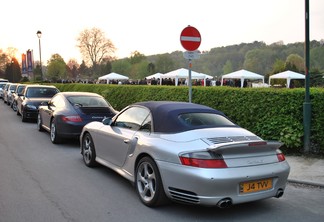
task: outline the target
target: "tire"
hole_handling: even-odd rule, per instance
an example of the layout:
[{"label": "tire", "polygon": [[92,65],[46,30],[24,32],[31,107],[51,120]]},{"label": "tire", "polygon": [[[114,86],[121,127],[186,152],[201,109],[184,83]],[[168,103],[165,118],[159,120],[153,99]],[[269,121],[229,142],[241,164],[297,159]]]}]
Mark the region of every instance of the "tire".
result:
[{"label": "tire", "polygon": [[15,101],[14,103],[13,101],[12,106],[13,111],[17,111],[17,105]]},{"label": "tire", "polygon": [[40,114],[38,114],[37,119],[37,127],[38,131],[43,132],[44,130],[44,128],[42,126],[42,122]]},{"label": "tire", "polygon": [[12,101],[10,105],[10,106],[13,110],[14,102],[15,101]]},{"label": "tire", "polygon": [[55,124],[55,119],[52,119],[50,126],[50,137],[51,141],[53,144],[57,144],[61,142],[61,139],[57,132],[56,123]]},{"label": "tire", "polygon": [[82,152],[83,160],[86,166],[90,167],[94,167],[98,165],[96,161],[95,162],[96,154],[95,147],[93,141],[93,140],[90,134],[88,133],[87,133],[83,136],[82,141],[82,145],[81,143],[82,148]]},{"label": "tire", "polygon": [[164,191],[163,185],[159,171],[156,164],[151,157],[143,157],[139,162],[136,168],[135,181],[135,185],[137,193],[140,199],[146,206],[151,207],[155,207],[163,205],[167,202],[167,198]]},{"label": "tire", "polygon": [[26,122],[27,120],[27,119],[23,111],[21,113],[22,122]]}]

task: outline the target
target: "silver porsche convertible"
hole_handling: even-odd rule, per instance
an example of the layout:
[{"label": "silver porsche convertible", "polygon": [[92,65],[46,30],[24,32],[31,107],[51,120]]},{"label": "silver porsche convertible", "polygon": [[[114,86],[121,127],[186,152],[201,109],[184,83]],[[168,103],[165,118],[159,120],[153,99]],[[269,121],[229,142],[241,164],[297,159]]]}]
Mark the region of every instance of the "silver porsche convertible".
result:
[{"label": "silver porsche convertible", "polygon": [[192,103],[163,101],[138,102],[125,108],[112,118],[105,119],[101,122],[91,122],[84,127],[80,136],[80,147],[84,162],[89,168],[100,164],[110,168],[133,183],[140,199],[146,206],[153,207],[166,203],[170,200],[190,204],[197,204],[224,208],[236,204],[274,197],[280,198],[284,192],[290,168],[283,154],[279,149],[282,143],[274,141],[266,141],[245,129],[238,126],[221,112],[206,106]]}]

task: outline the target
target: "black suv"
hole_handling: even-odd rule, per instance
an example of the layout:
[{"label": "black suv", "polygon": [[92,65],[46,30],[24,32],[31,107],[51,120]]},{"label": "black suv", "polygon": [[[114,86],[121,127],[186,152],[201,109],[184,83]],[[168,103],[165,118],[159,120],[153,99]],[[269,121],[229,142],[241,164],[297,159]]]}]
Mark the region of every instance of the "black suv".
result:
[{"label": "black suv", "polygon": [[17,102],[17,115],[21,115],[22,119],[23,123],[24,122],[28,119],[36,120],[37,119],[38,111],[38,106],[43,102],[48,102],[55,94],[59,92],[59,91],[55,86],[43,85],[27,85],[22,93],[18,95]]}]

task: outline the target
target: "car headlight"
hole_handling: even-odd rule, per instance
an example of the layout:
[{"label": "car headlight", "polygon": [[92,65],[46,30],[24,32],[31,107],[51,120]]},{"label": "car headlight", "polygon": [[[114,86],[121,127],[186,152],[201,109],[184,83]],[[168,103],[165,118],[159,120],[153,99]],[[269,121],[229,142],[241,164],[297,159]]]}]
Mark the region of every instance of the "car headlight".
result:
[{"label": "car headlight", "polygon": [[26,108],[34,110],[37,110],[37,107],[36,106],[31,104],[27,104],[26,107]]}]

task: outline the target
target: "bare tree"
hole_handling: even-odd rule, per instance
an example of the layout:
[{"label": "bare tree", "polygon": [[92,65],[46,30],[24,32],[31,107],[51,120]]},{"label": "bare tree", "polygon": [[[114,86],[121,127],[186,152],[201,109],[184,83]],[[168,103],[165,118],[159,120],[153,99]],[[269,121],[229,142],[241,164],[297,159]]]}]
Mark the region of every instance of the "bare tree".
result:
[{"label": "bare tree", "polygon": [[112,58],[110,59],[114,58],[114,54],[116,50],[115,46],[114,45],[110,39],[106,38],[104,32],[97,28],[93,28],[91,29],[86,29],[80,33],[78,38],[77,39],[78,44],[77,47],[79,47],[81,53],[84,61],[85,61],[87,65],[91,65],[94,67],[102,62],[103,59]]}]

